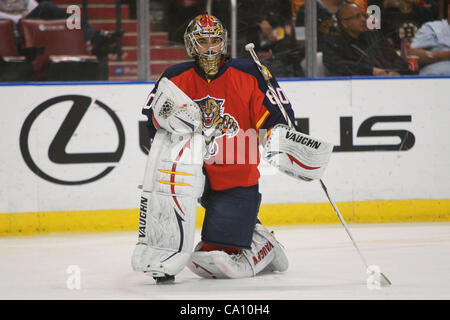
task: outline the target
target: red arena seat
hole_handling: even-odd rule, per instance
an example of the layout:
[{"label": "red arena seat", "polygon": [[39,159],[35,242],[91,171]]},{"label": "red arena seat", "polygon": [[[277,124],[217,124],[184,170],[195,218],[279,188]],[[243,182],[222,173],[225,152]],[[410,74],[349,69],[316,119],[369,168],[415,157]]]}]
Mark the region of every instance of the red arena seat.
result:
[{"label": "red arena seat", "polygon": [[[35,20],[25,19],[21,21],[21,29],[24,40],[24,45],[26,48],[33,47],[44,47],[44,53],[37,56],[33,63],[35,73],[33,77],[34,80],[41,80],[45,79],[47,67],[54,62],[56,64],[72,62],[77,63],[87,62],[92,63],[98,63],[96,57],[87,55],[82,29],[68,29],[65,19],[51,20]],[[58,59],[58,56],[64,56],[64,59]],[[92,71],[92,64],[89,69]],[[77,80],[75,79],[66,79],[69,80]]]},{"label": "red arena seat", "polygon": [[0,39],[2,39],[0,42],[0,56],[16,56],[18,55],[16,46],[14,38],[14,24],[12,21],[8,20],[0,20]]},{"label": "red arena seat", "polygon": [[32,78],[33,71],[31,63],[23,56],[19,56],[19,52],[15,42],[14,29],[14,22],[7,20],[0,20],[0,82],[15,82],[30,81]]}]

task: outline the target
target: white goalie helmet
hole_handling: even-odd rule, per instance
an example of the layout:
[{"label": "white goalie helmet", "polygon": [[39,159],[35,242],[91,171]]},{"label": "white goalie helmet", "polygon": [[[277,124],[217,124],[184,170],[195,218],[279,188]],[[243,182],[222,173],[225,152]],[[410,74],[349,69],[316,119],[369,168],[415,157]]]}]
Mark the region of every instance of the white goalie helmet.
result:
[{"label": "white goalie helmet", "polygon": [[187,53],[190,58],[198,58],[199,63],[207,75],[215,75],[218,71],[221,59],[227,50],[227,31],[219,19],[212,15],[208,14],[203,14],[195,17],[187,26],[184,36],[184,40]]}]

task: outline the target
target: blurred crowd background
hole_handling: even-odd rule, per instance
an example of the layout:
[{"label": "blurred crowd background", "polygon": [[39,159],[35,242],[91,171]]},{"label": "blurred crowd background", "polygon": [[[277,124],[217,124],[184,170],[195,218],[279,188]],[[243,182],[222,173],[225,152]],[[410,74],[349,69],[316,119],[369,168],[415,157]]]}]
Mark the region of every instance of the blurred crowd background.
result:
[{"label": "blurred crowd background", "polygon": [[[137,81],[139,71],[138,36],[138,6],[135,0],[0,0],[0,82],[53,81]],[[450,75],[450,6],[448,0],[316,0],[317,44],[317,77],[362,76],[442,75]],[[306,31],[305,25],[309,13],[304,0],[237,0],[236,47],[236,57],[249,57],[244,48],[245,44],[253,42],[259,58],[277,78],[305,77],[306,59],[305,49]],[[231,0],[149,0],[149,35],[150,80],[156,80],[161,72],[171,65],[187,60],[183,42],[183,34],[188,22],[197,15],[206,12],[207,8],[225,24],[231,38]],[[72,5],[77,5],[81,19],[77,21],[74,17]]]}]

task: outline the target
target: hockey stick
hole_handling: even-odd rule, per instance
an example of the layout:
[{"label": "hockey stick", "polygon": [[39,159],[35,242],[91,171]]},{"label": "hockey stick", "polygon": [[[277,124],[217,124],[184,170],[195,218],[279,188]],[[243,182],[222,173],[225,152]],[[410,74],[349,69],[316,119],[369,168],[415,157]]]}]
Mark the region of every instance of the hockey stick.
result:
[{"label": "hockey stick", "polygon": [[[278,107],[285,118],[289,127],[295,130],[295,128],[289,118],[289,117],[280,100],[277,93],[270,82],[269,76],[265,71],[254,50],[254,43],[250,43],[245,46],[245,50],[250,52],[251,55],[258,68],[264,79],[267,85],[268,89],[274,97]],[[344,219],[339,210],[334,202],[331,198],[325,185],[322,179],[320,179],[320,184],[333,208],[338,216],[340,221],[350,238],[359,255],[363,262],[366,267],[367,272],[377,272],[371,269],[366,260],[352,236],[348,227]],[[379,272],[379,280],[381,286],[388,286],[392,284],[387,277],[383,273]]]}]

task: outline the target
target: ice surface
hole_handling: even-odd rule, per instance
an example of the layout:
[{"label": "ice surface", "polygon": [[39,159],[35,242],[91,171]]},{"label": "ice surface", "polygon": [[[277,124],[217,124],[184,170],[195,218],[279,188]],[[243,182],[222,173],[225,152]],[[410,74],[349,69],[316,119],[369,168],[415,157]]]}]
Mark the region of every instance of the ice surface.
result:
[{"label": "ice surface", "polygon": [[[270,274],[247,279],[231,280],[217,280],[201,279],[186,268],[177,276],[175,285],[156,285],[151,277],[132,271],[129,261],[137,239],[137,232],[86,234],[60,234],[37,236],[0,238],[0,299],[132,299],[169,300],[237,299],[241,300],[316,299],[450,299],[450,223],[445,223],[392,224],[350,225],[350,229],[368,263],[379,266],[381,270],[394,284],[389,288],[369,289],[366,284],[367,276],[365,267],[341,225],[321,226],[269,227],[286,248],[291,265],[287,272]],[[79,267],[81,278],[80,289],[68,289],[66,282],[73,275],[66,272],[71,264]],[[196,238],[201,236],[197,229]]]}]

